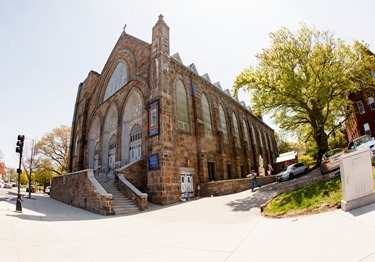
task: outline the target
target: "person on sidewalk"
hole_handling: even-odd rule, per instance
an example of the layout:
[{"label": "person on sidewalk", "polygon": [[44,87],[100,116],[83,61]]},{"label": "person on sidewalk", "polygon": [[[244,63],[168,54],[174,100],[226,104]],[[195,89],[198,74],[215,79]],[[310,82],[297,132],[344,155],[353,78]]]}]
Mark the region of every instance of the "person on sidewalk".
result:
[{"label": "person on sidewalk", "polygon": [[274,170],[271,164],[268,164],[268,175],[272,175],[274,171]]},{"label": "person on sidewalk", "polygon": [[256,177],[257,175],[255,171],[256,170],[252,170],[250,174],[247,175],[247,177],[251,179],[251,184],[252,182],[251,188],[252,186],[252,192],[254,192],[255,185],[260,188],[261,186]]}]

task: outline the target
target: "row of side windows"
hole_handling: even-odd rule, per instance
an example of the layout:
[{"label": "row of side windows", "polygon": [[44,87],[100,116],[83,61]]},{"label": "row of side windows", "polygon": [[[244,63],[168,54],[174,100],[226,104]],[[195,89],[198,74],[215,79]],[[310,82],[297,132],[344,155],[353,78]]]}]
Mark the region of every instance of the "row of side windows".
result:
[{"label": "row of side windows", "polygon": [[[177,114],[178,128],[185,131],[190,131],[189,119],[188,114],[187,92],[181,80],[178,80],[176,84],[177,110]],[[208,100],[206,96],[203,93],[201,99],[202,106],[202,110],[203,120],[205,132],[205,137],[213,138],[213,134],[211,116]],[[224,108],[220,104],[219,106],[220,128],[223,134],[224,143],[229,143],[227,125]],[[238,147],[241,147],[239,136],[238,120],[234,112],[232,114],[234,132],[234,136],[236,137]],[[243,130],[242,131],[244,135],[244,140],[250,143],[250,137],[248,132],[247,125],[244,119],[242,119]],[[260,139],[260,146],[263,146],[262,139]],[[261,136],[260,130],[258,131],[259,138]],[[268,145],[267,137],[263,137],[266,139],[266,144]],[[252,126],[252,133],[254,130]]]}]

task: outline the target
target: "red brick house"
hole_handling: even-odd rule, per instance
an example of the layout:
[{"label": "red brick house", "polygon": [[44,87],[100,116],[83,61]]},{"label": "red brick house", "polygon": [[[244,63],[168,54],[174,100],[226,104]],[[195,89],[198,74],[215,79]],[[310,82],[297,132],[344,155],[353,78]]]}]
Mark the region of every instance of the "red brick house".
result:
[{"label": "red brick house", "polygon": [[348,141],[350,141],[356,138],[366,134],[371,136],[375,136],[375,104],[374,97],[369,96],[365,96],[362,94],[354,94],[349,97],[355,106],[355,112],[350,116],[346,122],[346,129]]}]

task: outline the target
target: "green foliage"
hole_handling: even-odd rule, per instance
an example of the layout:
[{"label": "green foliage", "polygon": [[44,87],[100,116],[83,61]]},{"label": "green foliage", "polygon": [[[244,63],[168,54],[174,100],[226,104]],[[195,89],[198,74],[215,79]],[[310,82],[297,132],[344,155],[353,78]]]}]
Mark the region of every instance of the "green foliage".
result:
[{"label": "green foliage", "polygon": [[70,140],[71,128],[63,125],[57,128],[54,128],[52,132],[45,134],[38,142],[35,147],[35,149],[39,157],[40,164],[43,169],[47,169],[54,172],[59,175],[67,172],[68,168],[68,157]]},{"label": "green foliage", "polygon": [[35,174],[35,181],[37,182],[44,187],[47,185],[49,185],[52,178],[52,176],[53,172],[48,170],[42,169],[38,169],[36,173]]},{"label": "green foliage", "polygon": [[335,178],[325,181],[306,187],[304,187],[289,193],[285,193],[278,196],[271,201],[264,210],[265,215],[275,216],[279,216],[284,215],[288,213],[293,213],[295,214],[307,212],[312,212],[319,209],[323,206],[334,206],[341,202],[342,197],[341,182],[340,177],[335,177]]},{"label": "green foliage", "polygon": [[275,33],[271,33],[271,46],[256,56],[259,62],[257,67],[245,69],[236,79],[234,87],[234,94],[237,95],[239,89],[243,88],[258,95],[252,97],[252,107],[255,114],[268,113],[272,116],[274,123],[295,135],[302,141],[314,140],[317,147],[316,158],[328,149],[328,139],[333,132],[340,128],[351,111],[349,107],[348,97],[350,93],[366,90],[373,90],[375,81],[370,72],[375,66],[375,58],[369,55],[367,51],[367,45],[355,41],[352,46],[346,44],[340,39],[336,39],[328,32],[321,32],[315,29],[311,29],[302,24],[297,34],[293,35],[287,28],[282,28]]},{"label": "green foliage", "polygon": [[312,156],[308,155],[298,155],[298,161],[301,162],[308,164],[310,168],[314,165],[314,158]]},{"label": "green foliage", "polygon": [[347,147],[347,142],[345,137],[345,133],[340,128],[340,130],[333,132],[328,141],[330,149],[339,148],[343,148],[343,149]]}]

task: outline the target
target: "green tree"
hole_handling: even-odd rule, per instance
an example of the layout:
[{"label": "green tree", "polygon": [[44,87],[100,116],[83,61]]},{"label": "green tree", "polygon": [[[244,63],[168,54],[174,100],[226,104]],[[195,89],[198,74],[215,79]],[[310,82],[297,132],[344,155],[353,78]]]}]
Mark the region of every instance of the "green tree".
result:
[{"label": "green tree", "polygon": [[14,182],[16,181],[17,173],[15,168],[7,168],[7,171],[6,171],[9,183],[10,182]]},{"label": "green tree", "polygon": [[50,185],[51,180],[54,174],[57,175],[55,172],[51,171],[53,166],[50,160],[46,158],[42,158],[44,159],[40,159],[38,163],[38,168],[36,174],[36,178],[37,182],[45,187],[45,186]]},{"label": "green tree", "polygon": [[35,172],[38,165],[36,157],[35,142],[33,139],[30,139],[26,138],[26,140],[30,140],[32,141],[30,144],[30,149],[25,146],[24,147],[23,157],[24,156],[22,163],[23,170],[28,178],[29,198],[31,198],[31,185],[35,180],[35,175],[32,173]]},{"label": "green tree", "polygon": [[35,147],[36,152],[42,159],[46,158],[46,159],[50,160],[49,170],[59,175],[67,172],[68,166],[68,154],[70,139],[71,128],[63,125],[53,129],[53,131],[44,135],[38,142]]},{"label": "green tree", "polygon": [[6,166],[4,162],[3,161],[3,156],[1,150],[0,151],[0,178],[4,179],[5,181],[6,179]]},{"label": "green tree", "polygon": [[328,31],[321,32],[314,28],[310,29],[306,25],[302,24],[296,35],[286,28],[282,28],[275,33],[271,33],[271,46],[256,56],[259,62],[256,68],[245,69],[235,80],[234,89],[236,97],[239,89],[243,88],[258,95],[252,97],[252,107],[256,114],[270,114],[275,124],[279,124],[280,128],[296,135],[301,141],[308,141],[311,137],[315,142],[318,150],[317,159],[319,164],[321,155],[328,149],[328,139],[333,132],[340,128],[353,108],[348,99],[349,93],[354,93],[374,90],[374,79],[371,75],[371,70],[375,68],[375,59],[368,51],[367,45],[356,41],[351,45],[345,44],[343,40],[334,38]]},{"label": "green tree", "polygon": [[[23,169],[20,176],[20,184],[23,185],[27,185],[29,180],[29,179],[25,171]],[[16,179],[18,182],[18,176],[17,174]]]},{"label": "green tree", "polygon": [[275,133],[275,137],[278,149],[278,153],[280,154],[285,153],[291,151],[292,151],[292,147],[290,143],[284,140],[287,140],[282,132],[279,133]]}]

